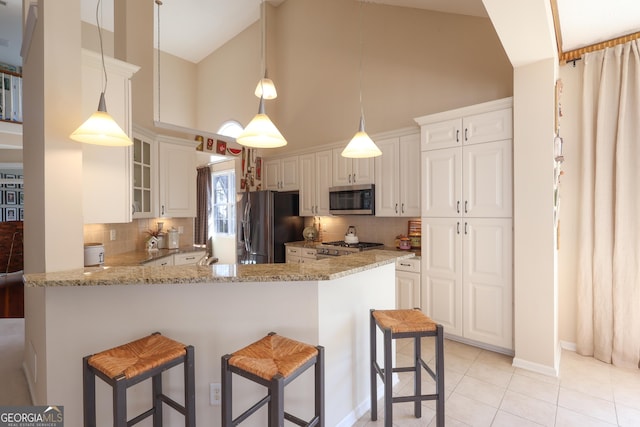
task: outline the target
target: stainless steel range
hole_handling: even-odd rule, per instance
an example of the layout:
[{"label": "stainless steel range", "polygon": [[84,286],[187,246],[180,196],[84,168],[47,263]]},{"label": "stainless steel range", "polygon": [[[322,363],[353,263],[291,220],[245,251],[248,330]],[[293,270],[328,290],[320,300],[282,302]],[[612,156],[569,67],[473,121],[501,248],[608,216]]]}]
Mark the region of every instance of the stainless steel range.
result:
[{"label": "stainless steel range", "polygon": [[343,241],[335,241],[331,242],[323,242],[316,246],[318,259],[336,256],[346,255],[370,249],[380,248],[384,245],[381,243],[362,242],[356,243],[347,243]]}]

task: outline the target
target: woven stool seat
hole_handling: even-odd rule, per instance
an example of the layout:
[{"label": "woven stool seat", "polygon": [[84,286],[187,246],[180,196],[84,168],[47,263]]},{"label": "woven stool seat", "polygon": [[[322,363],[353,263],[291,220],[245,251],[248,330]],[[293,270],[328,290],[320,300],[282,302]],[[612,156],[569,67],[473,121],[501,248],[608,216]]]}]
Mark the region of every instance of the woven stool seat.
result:
[{"label": "woven stool seat", "polygon": [[415,309],[400,309],[396,310],[375,310],[372,314],[376,320],[379,327],[383,329],[389,329],[394,333],[402,333],[421,332],[436,331],[437,324],[419,310]]},{"label": "woven stool seat", "polygon": [[[166,337],[157,332],[150,335],[105,351],[83,357],[83,409],[84,427],[97,427],[96,398],[96,376],[112,387],[113,403],[113,427],[130,427],[152,416],[154,427],[163,426],[163,406],[164,404],[185,416],[184,427],[195,427],[195,387],[194,348]],[[127,412],[127,389],[151,378],[151,408],[129,419]],[[163,392],[162,372],[182,364],[184,384],[184,403],[179,403]]]},{"label": "woven stool seat", "polygon": [[250,345],[233,353],[229,360],[229,364],[266,380],[270,380],[279,373],[284,379],[288,377],[306,363],[318,354],[316,347],[275,334],[269,335]]},{"label": "woven stool seat", "polygon": [[155,334],[131,342],[93,355],[88,360],[89,365],[100,371],[108,377],[113,379],[122,375],[129,379],[162,365],[169,361],[173,360],[186,354],[185,345],[159,334]]},{"label": "woven stool seat", "polygon": [[[224,355],[221,360],[222,388],[222,427],[236,427],[266,404],[268,419],[266,425],[270,427],[284,427],[285,420],[302,427],[324,427],[324,347],[314,346],[281,336],[272,332],[263,338],[233,353]],[[285,387],[311,367],[314,371],[314,416],[309,420],[304,420],[286,411],[284,407]],[[235,417],[233,413],[233,374],[238,375],[266,388],[267,395]]]}]

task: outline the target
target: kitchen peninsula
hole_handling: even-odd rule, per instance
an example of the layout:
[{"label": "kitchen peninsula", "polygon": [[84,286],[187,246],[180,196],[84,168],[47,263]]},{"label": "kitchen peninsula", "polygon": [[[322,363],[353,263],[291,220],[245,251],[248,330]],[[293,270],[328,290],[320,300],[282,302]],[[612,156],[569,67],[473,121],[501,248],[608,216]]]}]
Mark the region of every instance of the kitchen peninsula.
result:
[{"label": "kitchen peninsula", "polygon": [[[25,291],[29,302],[25,343],[25,368],[35,404],[64,405],[68,425],[82,425],[82,384],[81,361],[83,356],[122,344],[155,331],[195,347],[196,371],[196,415],[198,425],[220,426],[220,407],[210,405],[209,384],[220,383],[220,357],[251,343],[272,331],[311,344],[324,345],[326,358],[325,389],[327,426],[351,426],[368,408],[369,308],[389,309],[395,306],[395,261],[414,254],[380,250],[373,250],[304,264],[279,264],[152,267],[120,267],[85,269],[64,272],[25,275]],[[285,405],[294,413],[303,417],[313,410],[312,375],[306,373],[286,387]],[[233,389],[238,409],[264,395],[264,388],[240,381]],[[111,397],[109,387],[98,382],[97,393],[99,425],[109,425],[111,418]],[[130,413],[146,409],[149,396],[149,385],[140,385],[129,391]],[[165,373],[165,383],[175,400],[182,401],[182,370],[173,369]],[[244,423],[248,426],[264,426],[265,408]],[[170,411],[166,414],[168,425],[180,425],[182,417]]]}]

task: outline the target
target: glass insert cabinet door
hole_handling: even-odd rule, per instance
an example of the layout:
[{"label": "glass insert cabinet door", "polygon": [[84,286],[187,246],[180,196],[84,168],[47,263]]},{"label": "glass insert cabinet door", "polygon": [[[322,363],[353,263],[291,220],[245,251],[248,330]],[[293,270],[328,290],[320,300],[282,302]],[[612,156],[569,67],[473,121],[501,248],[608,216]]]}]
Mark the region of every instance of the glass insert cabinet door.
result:
[{"label": "glass insert cabinet door", "polygon": [[152,139],[141,135],[134,134],[133,143],[133,204],[132,209],[134,218],[145,218],[154,216],[153,207],[153,171],[154,165],[152,152],[153,144]]}]

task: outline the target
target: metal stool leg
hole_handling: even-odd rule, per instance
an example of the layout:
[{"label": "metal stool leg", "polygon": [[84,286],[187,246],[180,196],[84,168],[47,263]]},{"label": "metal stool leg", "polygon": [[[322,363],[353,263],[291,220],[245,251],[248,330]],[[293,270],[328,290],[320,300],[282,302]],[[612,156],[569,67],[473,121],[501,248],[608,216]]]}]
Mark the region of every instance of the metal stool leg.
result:
[{"label": "metal stool leg", "polygon": [[384,423],[385,427],[392,427],[393,413],[393,399],[392,390],[393,384],[392,377],[393,373],[392,354],[392,333],[390,329],[386,329],[383,334],[384,336]]},{"label": "metal stool leg", "polygon": [[373,316],[373,310],[370,310],[370,379],[371,391],[370,389],[371,397],[371,420],[376,421],[377,419],[377,372],[376,367],[377,339],[376,335],[377,331],[375,320]]},{"label": "metal stool leg", "polygon": [[421,373],[422,369],[421,360],[421,337],[417,335],[414,339],[414,396],[416,396],[416,400],[414,402],[414,414],[416,418],[421,418],[421,400],[417,397],[421,396]]},{"label": "metal stool leg", "polygon": [[126,394],[126,380],[123,375],[121,378],[117,378],[113,387],[113,415],[114,427],[127,427],[127,417]]},{"label": "metal stool leg", "polygon": [[269,389],[270,398],[269,407],[269,427],[284,427],[284,378],[278,373],[272,380]]},{"label": "metal stool leg", "polygon": [[189,345],[186,349],[186,353],[184,365],[185,391],[185,427],[195,427],[196,423],[195,418],[195,366],[194,347]]},{"label": "metal stool leg", "polygon": [[445,397],[444,374],[444,334],[442,325],[437,325],[436,347],[436,374],[437,378],[436,385],[436,392],[438,396],[436,406],[437,427],[445,427]]},{"label": "metal stool leg", "polygon": [[317,346],[318,353],[315,366],[315,411],[319,421],[318,427],[325,427],[325,403],[324,394],[325,390],[324,375],[325,368],[324,363],[324,347],[320,346]]},{"label": "metal stool leg", "polygon": [[152,384],[153,406],[153,427],[162,427],[163,423],[162,408],[162,374],[161,372],[152,377]]},{"label": "metal stool leg", "polygon": [[221,400],[222,422],[222,427],[231,427],[233,418],[232,417],[232,373],[229,367],[229,358],[232,356],[228,354],[222,357],[222,364],[221,383],[222,391]]},{"label": "metal stool leg", "polygon": [[96,405],[95,398],[96,400],[95,387],[95,375],[91,370],[88,364],[89,355],[83,358],[83,397],[84,419],[84,427],[96,427]]}]

